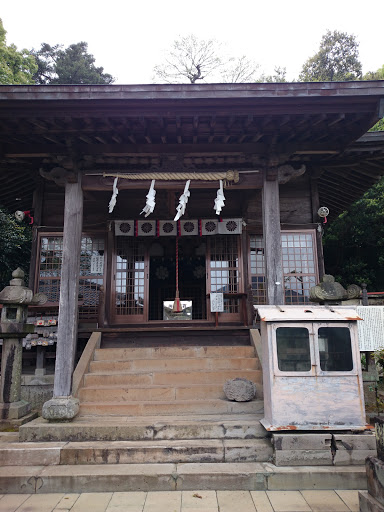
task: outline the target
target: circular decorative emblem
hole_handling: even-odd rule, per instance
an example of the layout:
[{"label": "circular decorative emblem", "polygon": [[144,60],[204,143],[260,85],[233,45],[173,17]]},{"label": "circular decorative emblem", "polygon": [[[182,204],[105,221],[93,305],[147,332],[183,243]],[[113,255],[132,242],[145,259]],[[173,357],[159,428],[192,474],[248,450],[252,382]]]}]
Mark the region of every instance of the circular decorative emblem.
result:
[{"label": "circular decorative emblem", "polygon": [[226,224],[226,229],[231,232],[235,231],[237,228],[237,224],[236,222],[232,220],[233,221],[228,221]]},{"label": "circular decorative emblem", "polygon": [[186,222],[185,222],[183,227],[184,231],[189,233],[193,232],[194,228],[194,226],[193,222],[188,221]]},{"label": "circular decorative emblem", "polygon": [[216,226],[215,222],[211,221],[209,221],[205,223],[205,228],[207,232],[211,232],[215,231],[216,227]]},{"label": "circular decorative emblem", "polygon": [[144,233],[150,233],[152,231],[153,227],[151,223],[147,222],[146,222],[142,224],[141,229]]},{"label": "circular decorative emblem", "polygon": [[173,231],[175,226],[170,222],[167,222],[163,224],[163,230],[164,232],[169,234],[170,233]]},{"label": "circular decorative emblem", "polygon": [[201,265],[198,265],[193,271],[193,275],[194,273],[195,278],[200,279],[204,277],[206,272],[205,267]]},{"label": "circular decorative emblem", "polygon": [[122,233],[129,233],[131,229],[131,225],[128,223],[124,222],[120,224],[120,228],[119,228]]},{"label": "circular decorative emblem", "polygon": [[161,280],[164,280],[168,278],[169,277],[169,273],[167,268],[163,266],[159,266],[156,270],[156,277]]}]

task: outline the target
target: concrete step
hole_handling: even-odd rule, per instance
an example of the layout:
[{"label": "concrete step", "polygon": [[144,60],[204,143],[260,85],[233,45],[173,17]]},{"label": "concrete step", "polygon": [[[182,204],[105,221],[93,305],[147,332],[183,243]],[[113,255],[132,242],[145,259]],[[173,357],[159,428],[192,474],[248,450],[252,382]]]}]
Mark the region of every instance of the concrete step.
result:
[{"label": "concrete step", "polygon": [[24,466],[51,465],[110,464],[182,463],[199,462],[204,463],[227,462],[269,462],[272,458],[272,447],[269,439],[214,440],[199,440],[119,441],[102,441],[58,443],[10,443],[0,447],[0,467],[13,465]]},{"label": "concrete step", "polygon": [[261,366],[258,358],[242,358],[238,357],[233,359],[205,357],[191,358],[183,357],[185,358],[171,358],[119,360],[110,360],[94,361],[90,363],[90,372],[102,372],[106,371],[115,372],[123,372],[128,371],[133,372],[166,371],[221,370],[260,370]]},{"label": "concrete step", "polygon": [[221,357],[233,359],[234,358],[242,358],[255,357],[255,352],[253,346],[176,346],[172,347],[168,346],[162,347],[125,348],[97,349],[95,352],[95,361],[106,360],[124,360],[158,358],[199,358],[210,357],[221,358]]},{"label": "concrete step", "polygon": [[365,466],[343,467],[277,467],[269,463],[246,462],[238,463],[134,464],[114,464],[27,466],[0,466],[0,493],[69,493],[92,492],[137,491],[208,490],[255,490],[358,489],[362,490],[367,488]]},{"label": "concrete step", "polygon": [[122,385],[126,384],[139,386],[142,385],[164,385],[166,386],[198,384],[219,384],[223,385],[227,379],[231,379],[241,377],[251,380],[256,383],[262,384],[262,374],[261,370],[229,370],[215,371],[206,370],[190,372],[186,371],[174,372],[165,371],[136,373],[122,372],[118,373],[112,372],[103,372],[86,374],[84,379],[86,387],[91,386]]},{"label": "concrete step", "polygon": [[145,386],[141,387],[123,386],[97,386],[81,388],[78,393],[78,397],[81,402],[85,402],[110,401],[114,402],[121,401],[166,400],[174,401],[175,400],[200,400],[213,398],[216,399],[226,399],[223,390],[223,385],[195,385],[175,387],[161,386]]},{"label": "concrete step", "polygon": [[125,416],[103,416],[99,417],[89,416],[77,416],[72,422],[64,423],[51,423],[41,417],[21,427],[19,433],[20,441],[26,442],[67,441],[105,441],[134,440],[150,440],[154,441],[163,440],[214,439],[229,439],[240,440],[262,438],[266,437],[267,432],[259,421],[262,417],[263,413],[257,414],[227,415],[223,418],[215,415],[188,415],[188,417],[172,416],[152,416],[130,418]]},{"label": "concrete step", "polygon": [[244,414],[257,413],[263,410],[263,402],[259,400],[255,400],[250,402],[232,402],[227,400],[212,399],[208,400],[181,400],[167,401],[125,402],[80,402],[80,414],[85,415],[116,415],[120,416],[124,415],[131,416],[166,415],[203,414]]}]

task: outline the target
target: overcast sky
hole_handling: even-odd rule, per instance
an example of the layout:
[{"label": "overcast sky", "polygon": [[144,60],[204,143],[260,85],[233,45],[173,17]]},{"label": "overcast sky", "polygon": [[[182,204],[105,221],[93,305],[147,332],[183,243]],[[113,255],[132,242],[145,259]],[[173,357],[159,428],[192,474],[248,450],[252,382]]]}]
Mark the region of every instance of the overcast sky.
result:
[{"label": "overcast sky", "polygon": [[0,10],[0,16],[7,31],[7,44],[14,43],[19,48],[38,48],[43,41],[52,44],[61,43],[66,46],[81,41],[86,41],[99,66],[116,78],[116,83],[153,83],[153,67],[162,61],[164,53],[179,35],[194,34],[202,39],[214,38],[223,43],[228,54],[235,56],[245,55],[260,64],[260,70],[271,74],[275,66],[286,67],[288,80],[297,78],[303,63],[318,50],[321,37],[327,29],[343,31],[356,36],[360,44],[360,57],[364,72],[377,69],[384,64],[384,0],[372,0],[365,2],[354,0],[324,0],[317,2],[306,0],[272,0],[268,1],[252,0],[193,0],[188,2],[180,0],[125,0],[68,0],[61,2],[50,0],[3,0]]}]

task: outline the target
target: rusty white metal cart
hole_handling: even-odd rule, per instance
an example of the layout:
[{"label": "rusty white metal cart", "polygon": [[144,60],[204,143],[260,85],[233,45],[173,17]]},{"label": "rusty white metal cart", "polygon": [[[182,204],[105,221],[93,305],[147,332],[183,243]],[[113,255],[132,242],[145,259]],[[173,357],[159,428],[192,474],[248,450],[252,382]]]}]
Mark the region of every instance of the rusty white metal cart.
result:
[{"label": "rusty white metal cart", "polygon": [[353,308],[340,306],[261,306],[257,308],[261,326],[265,418],[261,422],[268,431],[298,430],[364,430],[366,426],[365,410],[357,329],[357,321],[361,319]]}]

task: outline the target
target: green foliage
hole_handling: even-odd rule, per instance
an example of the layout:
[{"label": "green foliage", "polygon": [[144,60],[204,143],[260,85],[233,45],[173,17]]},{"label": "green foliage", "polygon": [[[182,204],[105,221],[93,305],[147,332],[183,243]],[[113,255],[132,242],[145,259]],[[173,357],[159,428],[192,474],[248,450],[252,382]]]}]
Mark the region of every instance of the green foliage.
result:
[{"label": "green foliage", "polygon": [[349,210],[338,217],[326,232],[324,239],[324,251],[327,264],[327,272],[332,274],[345,286],[354,283],[360,284],[366,282],[370,291],[377,291],[384,290],[384,176],[380,182],[367,191],[362,198],[354,203]]},{"label": "green foliage", "polygon": [[13,216],[0,209],[0,238],[1,242],[0,259],[0,290],[9,284],[13,270],[20,266],[27,275],[29,270],[31,250],[32,230],[28,225],[23,224],[19,224]]},{"label": "green foliage", "polygon": [[[374,72],[370,72],[366,73],[363,77],[363,80],[384,80],[384,65],[376,71]],[[372,132],[380,131],[384,131],[384,118],[383,118],[374,125],[369,131]]]},{"label": "green foliage", "polygon": [[299,77],[299,81],[348,81],[361,79],[362,75],[362,66],[359,59],[358,43],[355,36],[345,33],[337,31],[332,32],[328,30],[321,40],[319,51],[305,62]]},{"label": "green foliage", "polygon": [[34,76],[35,83],[44,85],[51,84],[111,84],[114,80],[111,74],[105,73],[103,67],[96,67],[94,55],[88,53],[88,46],[86,42],[81,42],[71,45],[64,50],[62,45],[56,45],[52,46],[46,43],[42,43],[40,50],[32,50],[32,54],[35,56],[38,68]]},{"label": "green foliage", "polygon": [[366,73],[363,77],[363,80],[384,80],[384,65],[376,71],[374,72],[371,71]]},{"label": "green foliage", "polygon": [[258,82],[269,83],[276,82],[280,83],[287,82],[286,77],[286,69],[287,68],[278,66],[274,68],[274,74],[272,75],[268,75],[262,74],[258,80],[256,81]]},{"label": "green foliage", "polygon": [[33,75],[37,68],[34,57],[25,49],[18,51],[16,46],[12,44],[7,46],[6,41],[6,32],[3,26],[2,20],[0,18],[0,84],[4,85],[27,84],[34,84]]}]

